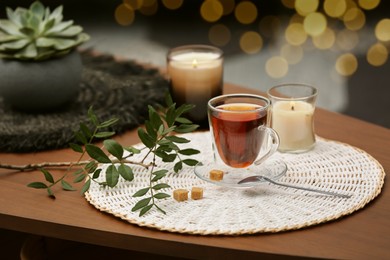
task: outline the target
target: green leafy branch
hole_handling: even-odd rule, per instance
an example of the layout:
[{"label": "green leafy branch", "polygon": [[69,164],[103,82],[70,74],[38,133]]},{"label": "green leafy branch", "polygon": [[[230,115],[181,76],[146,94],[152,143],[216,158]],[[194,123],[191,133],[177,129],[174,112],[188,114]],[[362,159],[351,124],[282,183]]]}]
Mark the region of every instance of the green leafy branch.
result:
[{"label": "green leafy branch", "polygon": [[[77,142],[69,144],[72,150],[80,154],[79,158],[76,162],[44,163],[18,166],[12,165],[0,165],[3,168],[26,170],[38,169],[44,174],[45,182],[29,182],[28,187],[39,189],[45,189],[51,198],[55,198],[53,187],[60,184],[64,191],[72,191],[76,190],[71,183],[65,180],[68,175],[72,174],[74,184],[84,182],[81,189],[81,193],[88,192],[92,181],[109,188],[116,187],[121,177],[124,181],[134,181],[134,166],[143,167],[150,171],[149,185],[137,191],[132,197],[141,198],[132,209],[133,212],[139,211],[140,217],[154,207],[165,214],[164,210],[158,206],[157,201],[171,196],[164,190],[172,188],[162,180],[168,173],[168,169],[160,169],[156,163],[158,158],[167,163],[174,163],[173,169],[176,174],[182,169],[184,165],[193,166],[199,162],[188,157],[200,153],[200,151],[192,148],[181,149],[178,145],[191,142],[184,137],[175,135],[177,133],[190,133],[199,127],[183,116],[194,107],[187,104],[177,107],[167,95],[166,102],[166,107],[160,107],[156,110],[153,106],[148,106],[149,117],[145,122],[145,128],[138,128],[138,136],[145,147],[137,148],[132,146],[126,148],[111,138],[115,132],[105,130],[117,123],[118,119],[110,119],[101,123],[91,107],[88,111],[88,119],[93,126],[92,130],[85,123],[80,123],[79,130],[75,132],[75,138]],[[68,169],[60,178],[55,179],[53,174],[47,169],[50,167],[68,167]],[[140,161],[131,160],[135,154],[139,154],[144,150],[145,154]],[[99,147],[92,142],[99,139],[103,140],[103,147]],[[88,155],[89,159],[83,159]],[[78,170],[73,170],[76,166]]]}]

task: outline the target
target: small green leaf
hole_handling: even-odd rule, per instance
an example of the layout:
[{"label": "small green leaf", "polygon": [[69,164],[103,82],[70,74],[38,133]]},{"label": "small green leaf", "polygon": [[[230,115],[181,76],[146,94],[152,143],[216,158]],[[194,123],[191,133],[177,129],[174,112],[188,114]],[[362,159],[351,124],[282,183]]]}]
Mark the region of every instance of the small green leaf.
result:
[{"label": "small green leaf", "polygon": [[180,171],[183,167],[183,165],[181,161],[177,162],[174,166],[174,172],[176,172],[176,173]]},{"label": "small green leaf", "polygon": [[166,188],[170,188],[171,186],[165,183],[161,183],[157,184],[152,187],[152,189],[157,190],[163,189]]},{"label": "small green leaf", "polygon": [[88,163],[84,168],[88,173],[91,173],[95,171],[98,166],[98,164],[94,161],[92,161]]},{"label": "small green leaf", "polygon": [[138,149],[133,147],[123,147],[125,150],[133,154],[138,154],[142,151]]},{"label": "small green leaf", "polygon": [[149,119],[153,127],[157,130],[163,123],[160,116],[157,112],[153,107],[149,105],[148,107],[149,115]]},{"label": "small green leaf", "polygon": [[67,182],[68,181],[62,180],[61,181],[61,185],[64,190],[68,191],[72,191],[76,190],[72,187],[72,185]]},{"label": "small green leaf", "polygon": [[105,153],[98,147],[94,145],[90,144],[86,144],[85,148],[89,156],[94,159],[101,163],[111,163],[111,161]]},{"label": "small green leaf", "polygon": [[106,172],[106,182],[109,187],[113,187],[118,183],[119,177],[119,173],[117,169],[114,165],[111,165],[107,167]]},{"label": "small green leaf", "polygon": [[155,142],[157,138],[157,132],[155,128],[154,130],[154,128],[149,120],[147,120],[146,119],[145,124],[146,131],[148,134],[153,140]]},{"label": "small green leaf", "polygon": [[173,126],[174,123],[176,118],[175,115],[175,105],[171,105],[166,112],[166,116],[165,119],[167,123],[167,124],[169,127]]},{"label": "small green leaf", "polygon": [[144,207],[148,205],[151,200],[151,197],[143,199],[136,203],[136,205],[132,208],[132,212],[137,211],[139,209]]},{"label": "small green leaf", "polygon": [[154,146],[154,142],[152,138],[146,133],[144,129],[140,128],[138,128],[138,135],[144,145],[149,148],[153,148]]},{"label": "small green leaf", "polygon": [[40,182],[31,182],[33,183],[29,183],[27,186],[31,188],[40,189],[45,189],[49,187],[44,183]]},{"label": "small green leaf", "polygon": [[81,131],[78,131],[74,133],[76,140],[82,143],[83,144],[87,144],[88,142],[87,138],[84,135]]},{"label": "small green leaf", "polygon": [[188,112],[189,111],[195,107],[195,105],[189,104],[184,104],[182,105],[176,109],[175,118],[179,117],[184,113]]},{"label": "small green leaf", "polygon": [[159,205],[154,204],[154,205],[161,213],[166,214],[166,212],[162,209],[159,207],[157,206]]},{"label": "small green leaf", "polygon": [[168,173],[168,170],[164,169],[160,169],[162,170],[158,170],[154,172],[152,172],[153,175],[157,175],[164,174]]},{"label": "small green leaf", "polygon": [[186,159],[182,161],[184,162],[183,163],[189,166],[194,166],[198,164],[199,162],[199,161],[192,159]]},{"label": "small green leaf", "polygon": [[107,151],[114,156],[119,160],[121,160],[122,159],[124,150],[123,149],[121,145],[114,140],[110,139],[106,140],[104,140],[103,145],[104,143],[104,147],[108,150]]},{"label": "small green leaf", "polygon": [[191,141],[187,139],[182,137],[174,136],[168,136],[166,137],[165,138],[173,142],[178,143],[188,143]]},{"label": "small green leaf", "polygon": [[113,125],[117,123],[120,120],[117,118],[112,118],[108,120],[103,122],[97,126],[99,127],[97,128],[105,128]]},{"label": "small green leaf", "polygon": [[169,142],[163,145],[161,145],[154,151],[159,151],[163,152],[168,153],[172,152],[173,149],[171,144],[173,143]]},{"label": "small green leaf", "polygon": [[92,137],[92,133],[91,131],[86,124],[82,123],[80,123],[80,130],[88,140],[90,138]]},{"label": "small green leaf", "polygon": [[165,129],[161,134],[162,135],[166,135],[172,132],[176,129],[176,126],[174,125],[170,127]]},{"label": "small green leaf", "polygon": [[93,174],[92,178],[94,179],[99,178],[100,174],[102,170],[103,169],[97,169]]},{"label": "small green leaf", "polygon": [[150,189],[149,187],[145,188],[144,188],[140,190],[139,190],[134,194],[131,196],[136,197],[141,197],[145,195]]},{"label": "small green leaf", "polygon": [[175,132],[180,133],[187,133],[191,132],[195,130],[200,126],[198,125],[191,125],[183,124],[175,128]]},{"label": "small green leaf", "polygon": [[50,189],[52,188],[47,188],[47,192],[49,196],[50,197],[54,199],[55,199],[55,196],[52,190]]},{"label": "small green leaf", "polygon": [[76,183],[78,183],[82,181],[86,178],[86,175],[85,174],[81,174],[79,175],[75,178],[73,182]]},{"label": "small green leaf", "polygon": [[176,122],[183,124],[192,124],[192,121],[186,118],[182,117],[177,117],[176,120]]},{"label": "small green leaf", "polygon": [[140,212],[139,216],[142,216],[148,212],[153,206],[153,204],[150,204],[150,205],[143,207],[141,211]]},{"label": "small green leaf", "polygon": [[91,182],[90,178],[88,181],[86,181],[81,190],[80,193],[83,194],[87,191],[89,190]]},{"label": "small green leaf", "polygon": [[83,149],[82,146],[79,145],[74,143],[70,143],[69,145],[72,150],[79,153],[83,153]]},{"label": "small green leaf", "polygon": [[165,96],[165,103],[167,106],[168,107],[172,106],[173,105],[173,101],[171,96],[168,91]]},{"label": "small green leaf", "polygon": [[164,163],[165,162],[171,162],[175,161],[176,157],[177,159],[177,154],[167,154],[166,156],[162,157],[161,157]]},{"label": "small green leaf", "polygon": [[200,152],[200,151],[195,149],[189,148],[187,149],[179,150],[178,153],[189,156],[192,155],[199,154]]},{"label": "small green leaf", "polygon": [[93,110],[93,108],[91,105],[88,110],[88,117],[91,122],[96,126],[100,125],[99,124],[99,122],[96,115]]},{"label": "small green leaf", "polygon": [[121,164],[118,168],[119,173],[122,177],[123,178],[128,181],[132,181],[134,178],[134,176],[132,168],[127,165],[123,164]]},{"label": "small green leaf", "polygon": [[74,176],[80,175],[79,174],[84,172],[84,170],[83,169],[79,169],[74,172],[73,173]]},{"label": "small green leaf", "polygon": [[46,181],[51,182],[49,183],[54,183],[54,179],[51,173],[45,169],[43,168],[41,168],[40,171],[44,174]]},{"label": "small green leaf", "polygon": [[115,132],[111,131],[105,131],[103,132],[99,132],[94,135],[94,137],[99,138],[107,138],[112,136],[115,135]]},{"label": "small green leaf", "polygon": [[151,182],[155,182],[161,179],[166,176],[166,173],[159,173],[161,174],[157,174],[152,178]]},{"label": "small green leaf", "polygon": [[153,197],[157,199],[162,199],[170,197],[170,195],[165,193],[158,193],[153,196]]}]

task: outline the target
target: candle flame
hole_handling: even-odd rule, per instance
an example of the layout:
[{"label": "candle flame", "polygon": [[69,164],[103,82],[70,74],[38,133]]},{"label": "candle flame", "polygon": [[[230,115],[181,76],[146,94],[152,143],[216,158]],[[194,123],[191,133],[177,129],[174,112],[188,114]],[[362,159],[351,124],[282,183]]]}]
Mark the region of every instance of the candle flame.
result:
[{"label": "candle flame", "polygon": [[294,108],[295,105],[295,102],[293,101],[290,102],[291,110],[294,111],[295,110],[295,106]]},{"label": "candle flame", "polygon": [[193,68],[197,68],[198,63],[197,60],[198,59],[194,59],[192,63]]}]

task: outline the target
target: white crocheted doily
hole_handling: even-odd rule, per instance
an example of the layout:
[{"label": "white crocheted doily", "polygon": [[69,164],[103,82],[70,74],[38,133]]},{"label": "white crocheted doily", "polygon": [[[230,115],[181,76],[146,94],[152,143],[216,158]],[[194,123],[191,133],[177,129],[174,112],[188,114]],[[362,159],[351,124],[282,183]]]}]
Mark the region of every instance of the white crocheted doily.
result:
[{"label": "white crocheted doily", "polygon": [[[293,154],[276,153],[272,157],[284,160],[288,167],[286,175],[278,180],[280,182],[337,192],[352,194],[352,197],[347,199],[287,188],[265,183],[255,187],[243,189],[229,188],[217,186],[199,179],[195,175],[192,167],[186,167],[178,174],[171,173],[161,181],[169,184],[172,188],[163,191],[172,195],[173,189],[182,188],[190,190],[195,186],[204,187],[204,198],[199,200],[189,200],[182,202],[177,202],[172,197],[158,201],[158,205],[166,211],[166,216],[154,208],[139,218],[139,212],[131,212],[132,207],[141,199],[131,197],[134,193],[140,189],[148,186],[149,173],[141,168],[136,167],[135,177],[132,182],[121,181],[115,188],[104,188],[92,182],[90,189],[85,195],[87,200],[98,209],[137,225],[173,232],[208,235],[230,235],[249,234],[263,232],[276,232],[297,229],[333,220],[349,214],[363,207],[377,196],[380,192],[384,182],[385,173],[383,167],[372,157],[364,151],[343,143],[318,138],[315,148],[307,153]],[[204,161],[212,160],[209,132],[198,132],[184,135],[192,141],[187,145],[203,151],[196,159]],[[158,166],[165,169],[172,169],[173,165],[158,161]]]}]

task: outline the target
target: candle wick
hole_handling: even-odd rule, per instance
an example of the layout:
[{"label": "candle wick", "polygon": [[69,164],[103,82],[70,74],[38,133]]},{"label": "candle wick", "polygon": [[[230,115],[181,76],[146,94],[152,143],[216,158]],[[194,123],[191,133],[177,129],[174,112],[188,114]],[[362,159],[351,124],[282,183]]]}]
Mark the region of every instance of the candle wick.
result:
[{"label": "candle wick", "polygon": [[293,104],[291,107],[292,112],[293,111],[295,110]]}]

